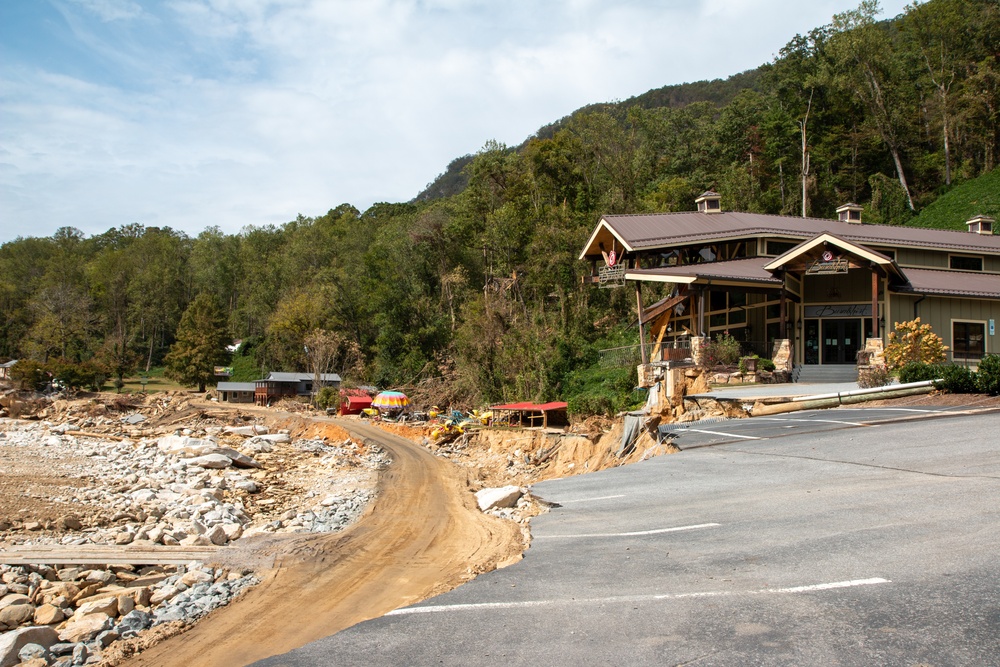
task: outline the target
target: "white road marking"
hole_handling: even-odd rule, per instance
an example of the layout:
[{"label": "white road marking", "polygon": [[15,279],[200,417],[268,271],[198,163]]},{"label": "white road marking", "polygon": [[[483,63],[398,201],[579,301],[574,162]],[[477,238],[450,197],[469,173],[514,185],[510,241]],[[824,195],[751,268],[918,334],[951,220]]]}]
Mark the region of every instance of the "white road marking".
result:
[{"label": "white road marking", "polygon": [[564,605],[650,602],[666,600],[679,600],[689,598],[722,597],[732,597],[744,595],[770,595],[793,594],[890,583],[890,580],[882,578],[865,579],[834,582],[784,588],[771,588],[743,591],[711,591],[676,594],[665,594],[618,596],[574,599],[455,604],[451,605],[433,605],[403,608],[387,612],[387,616],[422,614],[455,611],[509,609]]},{"label": "white road marking", "polygon": [[771,418],[761,417],[759,418],[754,418],[754,421],[774,421],[794,424],[801,423],[827,423],[842,424],[856,426],[871,426],[870,424],[840,420],[812,419],[801,418],[797,419],[781,418]]},{"label": "white road marking", "polygon": [[544,539],[590,538],[603,537],[619,537],[642,536],[700,529],[719,526],[721,524],[715,523],[702,524],[658,529],[643,531],[615,533],[577,534],[563,535],[539,535],[533,536],[533,540]]},{"label": "white road marking", "polygon": [[765,439],[765,438],[754,436],[740,435],[732,433],[720,432],[698,429],[686,429],[687,431],[713,435],[715,435],[745,439],[756,440]]},{"label": "white road marking", "polygon": [[895,408],[883,407],[881,408],[877,408],[877,410],[886,411],[900,411],[905,412],[928,413],[946,413],[951,411],[944,410],[926,409],[904,408]]},{"label": "white road marking", "polygon": [[562,505],[572,503],[588,502],[601,500],[612,499],[620,498],[625,497],[625,494],[621,494],[617,495],[613,495],[598,497],[579,499],[560,501],[558,503]]}]

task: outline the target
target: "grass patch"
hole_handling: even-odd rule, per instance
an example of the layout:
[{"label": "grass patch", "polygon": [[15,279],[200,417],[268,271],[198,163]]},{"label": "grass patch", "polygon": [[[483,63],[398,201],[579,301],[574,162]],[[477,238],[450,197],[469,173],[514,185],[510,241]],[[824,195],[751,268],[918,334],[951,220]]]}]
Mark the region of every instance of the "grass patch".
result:
[{"label": "grass patch", "polygon": [[[170,391],[185,391],[191,389],[165,377],[163,367],[153,367],[147,375],[148,379],[145,385],[145,392],[150,393],[158,393]],[[125,377],[122,393],[140,393],[144,390],[141,380],[141,375],[137,374]],[[103,386],[103,391],[115,392],[114,385],[109,381]]]},{"label": "grass patch", "polygon": [[907,226],[967,231],[966,221],[977,215],[986,215],[996,218],[1000,217],[1000,167],[973,180],[964,182],[956,186],[923,209],[919,215],[909,222]]}]

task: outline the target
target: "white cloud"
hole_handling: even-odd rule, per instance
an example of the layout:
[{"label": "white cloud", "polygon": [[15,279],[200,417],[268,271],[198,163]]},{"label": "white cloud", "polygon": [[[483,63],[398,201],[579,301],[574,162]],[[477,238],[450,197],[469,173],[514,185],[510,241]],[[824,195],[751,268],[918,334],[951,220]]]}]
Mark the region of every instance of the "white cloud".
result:
[{"label": "white cloud", "polygon": [[[584,105],[630,97],[667,84],[725,76],[766,63],[793,35],[828,22],[833,13],[852,7],[852,0],[821,0],[803,5],[794,0],[703,0],[697,3],[590,0],[488,2],[484,0],[180,0],[142,7],[126,0],[80,0],[56,5],[66,20],[65,49],[18,53],[20,59],[0,63],[0,243],[19,234],[46,235],[67,224],[95,233],[129,222],[176,227],[194,234],[211,224],[233,233],[246,224],[282,223],[301,213],[314,216],[347,201],[363,209],[375,201],[410,200],[455,157],[480,149],[490,138],[516,145],[534,131]],[[89,62],[60,62],[87,53]]]},{"label": "white cloud", "polygon": [[126,20],[133,19],[143,15],[143,11],[140,5],[130,0],[70,0],[75,4],[84,8],[97,15],[102,21],[107,22]]}]

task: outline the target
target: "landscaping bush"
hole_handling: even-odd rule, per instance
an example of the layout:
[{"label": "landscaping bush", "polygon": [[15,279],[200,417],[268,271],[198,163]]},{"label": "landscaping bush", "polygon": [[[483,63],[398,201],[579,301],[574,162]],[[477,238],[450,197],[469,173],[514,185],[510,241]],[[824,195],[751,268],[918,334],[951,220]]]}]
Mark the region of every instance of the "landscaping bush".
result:
[{"label": "landscaping bush", "polygon": [[759,371],[774,372],[776,367],[773,360],[765,358],[760,358],[757,365]]},{"label": "landscaping bush", "polygon": [[917,361],[911,361],[902,366],[899,371],[899,379],[901,383],[907,383],[931,380],[935,380],[941,377],[941,366],[937,364],[930,364]]},{"label": "landscaping bush", "polygon": [[936,384],[938,388],[950,393],[960,394],[977,392],[976,377],[974,373],[966,367],[955,364],[949,364],[940,367],[940,373],[941,381]]},{"label": "landscaping bush", "polygon": [[724,333],[719,335],[705,346],[705,364],[710,367],[719,365],[728,366],[732,366],[737,364],[740,358],[740,343],[733,336],[728,333]]},{"label": "landscaping bush", "polygon": [[889,340],[884,353],[886,362],[890,370],[899,369],[910,363],[915,362],[926,364],[937,364],[945,361],[947,348],[940,337],[932,332],[930,324],[922,324],[918,317],[911,321],[899,322],[895,324],[894,331],[889,333]]},{"label": "landscaping bush", "polygon": [[859,388],[864,389],[882,387],[887,385],[891,382],[892,377],[886,368],[881,366],[874,366],[859,370],[858,379]]},{"label": "landscaping bush", "polygon": [[978,366],[978,370],[975,376],[976,387],[980,392],[992,395],[1000,394],[1000,355],[996,354],[988,354],[983,357]]}]

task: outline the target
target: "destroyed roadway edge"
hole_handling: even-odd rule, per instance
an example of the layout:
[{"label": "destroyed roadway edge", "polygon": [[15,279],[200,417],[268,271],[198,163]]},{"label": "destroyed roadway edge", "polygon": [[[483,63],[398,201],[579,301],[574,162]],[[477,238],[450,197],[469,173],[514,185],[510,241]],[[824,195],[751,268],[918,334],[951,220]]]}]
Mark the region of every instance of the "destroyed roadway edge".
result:
[{"label": "destroyed roadway edge", "polygon": [[351,421],[288,415],[296,419],[336,424],[355,436],[375,443],[389,454],[393,463],[380,474],[377,497],[358,522],[340,533],[294,536],[257,542],[256,546],[274,556],[276,567],[260,574],[264,580],[234,603],[212,613],[187,632],[164,641],[123,664],[137,666],[244,665],[286,651],[450,589],[482,572],[520,560],[523,545],[518,525],[479,513],[469,489],[468,472],[408,441],[371,426]]}]

